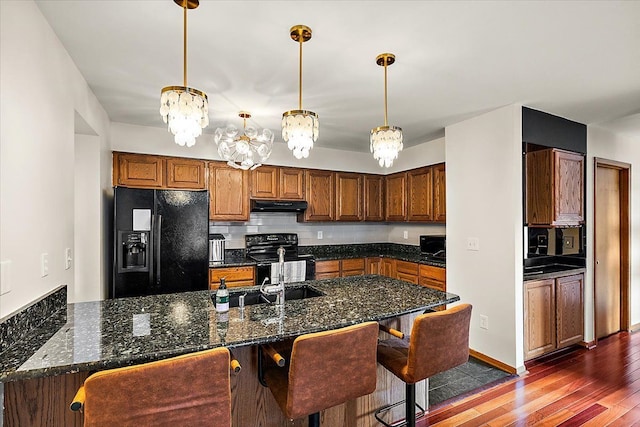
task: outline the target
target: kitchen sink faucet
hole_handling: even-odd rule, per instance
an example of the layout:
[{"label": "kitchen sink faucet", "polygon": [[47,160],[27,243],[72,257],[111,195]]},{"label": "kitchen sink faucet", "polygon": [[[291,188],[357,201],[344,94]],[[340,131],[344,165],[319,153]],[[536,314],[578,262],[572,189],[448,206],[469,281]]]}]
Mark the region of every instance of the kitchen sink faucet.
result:
[{"label": "kitchen sink faucet", "polygon": [[278,283],[274,285],[264,286],[267,280],[263,281],[259,291],[264,295],[269,295],[276,294],[276,298],[275,305],[280,306],[284,306],[285,300],[285,288],[284,284],[285,280],[284,275],[284,260],[285,250],[282,246],[278,248],[277,253],[279,258],[278,267],[279,272],[278,275]]}]

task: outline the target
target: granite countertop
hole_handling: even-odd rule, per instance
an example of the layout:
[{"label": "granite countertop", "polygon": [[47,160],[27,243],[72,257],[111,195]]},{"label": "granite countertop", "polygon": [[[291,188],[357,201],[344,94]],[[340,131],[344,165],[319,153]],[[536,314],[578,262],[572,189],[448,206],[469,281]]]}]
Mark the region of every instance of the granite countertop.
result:
[{"label": "granite countertop", "polygon": [[533,281],[556,278],[578,274],[585,273],[587,269],[584,267],[569,267],[565,270],[550,272],[544,272],[544,269],[541,269],[542,272],[537,274],[524,274],[524,282]]},{"label": "granite countertop", "polygon": [[[333,329],[370,320],[378,321],[458,301],[458,296],[382,276],[370,275],[335,279],[320,280],[288,285],[292,287],[308,285],[322,292],[324,296],[300,300],[286,301],[284,308],[263,304],[230,309],[227,321],[215,311],[208,291],[116,299],[94,302],[68,304],[66,312],[66,323],[61,327],[53,322],[21,340],[4,353],[0,365],[0,382],[82,371],[97,370],[137,364],[177,355],[220,346],[235,347],[276,341],[306,333]],[[257,289],[253,287],[231,291],[235,293]]]}]

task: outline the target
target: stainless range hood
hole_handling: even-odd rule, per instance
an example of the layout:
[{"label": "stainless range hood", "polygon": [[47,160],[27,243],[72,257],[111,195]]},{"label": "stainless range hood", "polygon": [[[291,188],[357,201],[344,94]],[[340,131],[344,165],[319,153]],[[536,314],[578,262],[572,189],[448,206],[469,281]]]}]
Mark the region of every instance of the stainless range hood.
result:
[{"label": "stainless range hood", "polygon": [[251,200],[251,212],[302,212],[306,210],[309,204],[305,201],[292,201],[270,200]]}]

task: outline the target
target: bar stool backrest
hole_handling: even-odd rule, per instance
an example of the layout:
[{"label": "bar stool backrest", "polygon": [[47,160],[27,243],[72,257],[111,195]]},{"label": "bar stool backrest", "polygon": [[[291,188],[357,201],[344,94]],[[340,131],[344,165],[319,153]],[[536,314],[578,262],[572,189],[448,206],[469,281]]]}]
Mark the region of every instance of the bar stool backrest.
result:
[{"label": "bar stool backrest", "polygon": [[378,333],[378,324],[374,322],[368,322],[336,330],[309,334],[296,338],[293,345],[290,361],[286,416],[295,419],[335,406],[352,399],[372,393],[376,387],[376,353]]},{"label": "bar stool backrest", "polygon": [[139,365],[98,372],[86,379],[84,385],[86,397],[84,405],[84,426],[194,426],[199,425],[231,426],[230,353],[225,347],[204,351]]},{"label": "bar stool backrest", "polygon": [[469,357],[469,329],[472,306],[468,304],[461,304],[444,311],[428,313],[418,316],[414,321],[411,332],[406,370],[406,382],[414,383],[467,362]]}]

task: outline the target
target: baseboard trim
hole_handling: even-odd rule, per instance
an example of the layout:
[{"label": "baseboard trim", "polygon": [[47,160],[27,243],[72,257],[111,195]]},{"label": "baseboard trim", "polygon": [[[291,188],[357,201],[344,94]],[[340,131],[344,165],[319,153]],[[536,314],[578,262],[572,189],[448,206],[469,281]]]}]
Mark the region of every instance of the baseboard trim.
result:
[{"label": "baseboard trim", "polygon": [[469,352],[471,356],[501,370],[511,374],[517,374],[517,369],[513,367],[495,359],[491,357],[479,352],[469,348]]},{"label": "baseboard trim", "polygon": [[581,346],[587,349],[587,350],[591,350],[595,348],[597,345],[596,339],[591,341],[587,342],[586,341],[582,341],[578,343]]},{"label": "baseboard trim", "polygon": [[640,323],[638,324],[632,325],[630,328],[630,332],[638,332],[636,331],[640,330]]}]

